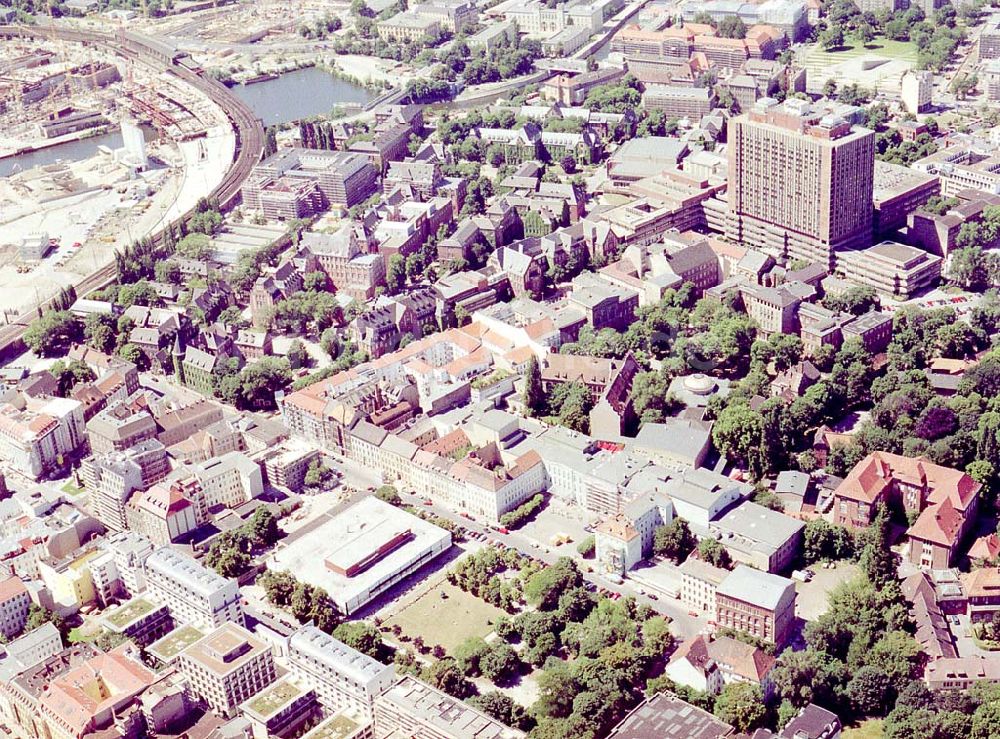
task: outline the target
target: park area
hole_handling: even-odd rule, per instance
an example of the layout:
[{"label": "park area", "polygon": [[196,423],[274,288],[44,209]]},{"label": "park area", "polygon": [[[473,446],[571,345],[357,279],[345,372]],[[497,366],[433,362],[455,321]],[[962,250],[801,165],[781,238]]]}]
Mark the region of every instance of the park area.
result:
[{"label": "park area", "polygon": [[[878,36],[866,44],[848,35],[842,46],[827,50],[819,44],[814,45],[799,56],[799,62],[807,69],[807,86],[810,92],[819,92],[829,78],[841,85],[854,83],[871,90],[890,90],[898,93],[901,76],[915,66],[917,57],[916,45],[908,41],[897,41]],[[884,61],[877,64],[879,58]]]},{"label": "park area", "polygon": [[420,637],[429,648],[439,644],[449,653],[470,637],[485,637],[492,632],[497,619],[504,615],[503,611],[447,582],[443,582],[415,600],[385,622],[390,628],[398,624],[403,633],[411,638]]}]

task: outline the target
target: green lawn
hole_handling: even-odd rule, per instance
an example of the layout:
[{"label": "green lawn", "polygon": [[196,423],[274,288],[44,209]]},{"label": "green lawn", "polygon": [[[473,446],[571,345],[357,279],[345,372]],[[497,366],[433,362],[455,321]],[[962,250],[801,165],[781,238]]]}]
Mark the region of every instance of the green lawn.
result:
[{"label": "green lawn", "polygon": [[[389,627],[397,623],[402,629],[403,633],[411,638],[420,636],[428,647],[440,644],[449,654],[469,637],[484,637],[493,631],[493,624],[505,612],[446,582],[444,582],[416,600],[386,622]],[[442,592],[448,597],[442,598]]]},{"label": "green lawn", "polygon": [[806,58],[806,65],[819,64],[831,65],[839,63],[849,59],[868,54],[883,56],[889,58],[912,62],[916,62],[917,52],[915,44],[911,42],[890,40],[883,37],[877,37],[866,46],[851,37],[846,37],[844,47],[833,50],[827,51],[817,44]]},{"label": "green lawn", "polygon": [[67,481],[60,489],[61,491],[73,496],[77,496],[83,494],[85,491],[85,489],[77,486],[71,481]]},{"label": "green lawn", "polygon": [[884,736],[883,729],[883,721],[879,719],[870,719],[850,728],[844,728],[842,735],[842,739],[880,739]]}]

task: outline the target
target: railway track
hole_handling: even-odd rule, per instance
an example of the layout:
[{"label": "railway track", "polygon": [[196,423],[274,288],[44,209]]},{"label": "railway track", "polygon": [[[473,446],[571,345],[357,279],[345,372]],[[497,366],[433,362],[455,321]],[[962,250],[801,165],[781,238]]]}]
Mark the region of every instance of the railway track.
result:
[{"label": "railway track", "polygon": [[[102,47],[112,52],[130,57],[173,74],[211,99],[228,117],[236,137],[233,161],[220,182],[207,196],[217,201],[224,210],[237,200],[243,182],[263,154],[265,141],[263,127],[250,108],[221,83],[203,75],[200,71],[185,63],[186,56],[163,43],[130,31],[115,33],[79,30],[51,25],[28,26],[14,25],[0,25],[0,37],[58,38],[65,41]],[[0,362],[9,359],[12,354],[21,350],[23,335],[27,325],[52,302],[48,299],[20,316],[16,321],[0,329]],[[111,284],[114,280],[116,270],[113,262],[87,275],[74,286],[80,297]],[[187,221],[194,212],[190,211],[148,236],[157,244],[167,230]]]}]

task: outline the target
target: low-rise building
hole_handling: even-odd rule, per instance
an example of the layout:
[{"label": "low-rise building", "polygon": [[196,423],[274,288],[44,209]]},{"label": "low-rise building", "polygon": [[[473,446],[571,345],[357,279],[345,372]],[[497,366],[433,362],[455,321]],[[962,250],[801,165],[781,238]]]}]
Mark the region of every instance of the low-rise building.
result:
[{"label": "low-rise building", "polygon": [[294,572],[299,579],[325,589],[342,614],[349,615],[449,549],[451,545],[450,533],[397,508],[374,498],[364,498],[326,523],[311,536],[300,539],[274,554],[268,561],[268,569]]},{"label": "low-rise building", "polygon": [[407,674],[375,701],[375,721],[376,735],[385,737],[397,735],[418,739],[518,739],[525,736],[524,732],[508,727],[467,704]]},{"label": "low-rise building", "polygon": [[724,579],[729,575],[729,571],[715,566],[694,557],[689,557],[680,567],[682,581],[681,596],[682,603],[691,610],[714,615],[716,611],[716,591]]},{"label": "low-rise building", "polygon": [[756,570],[740,563],[720,584],[716,592],[716,621],[719,626],[746,633],[780,649],[790,638],[794,620],[796,593],[794,583],[790,579]]},{"label": "low-rise building", "polygon": [[647,698],[629,713],[608,735],[608,739],[649,739],[673,735],[701,739],[722,739],[736,735],[734,727],[716,718],[710,713],[684,701],[672,693],[660,693]]},{"label": "low-rise building", "polygon": [[865,250],[839,252],[836,256],[837,269],[847,279],[857,284],[871,287],[882,294],[907,299],[938,284],[941,278],[942,258],[917,248],[889,241],[884,241]]},{"label": "low-rise building", "polygon": [[805,525],[802,521],[749,501],[745,501],[710,523],[709,530],[727,550],[735,561],[744,563],[765,572],[778,573],[787,571],[801,548],[802,534]]},{"label": "low-rise building", "polygon": [[165,604],[156,603],[149,599],[139,596],[132,599],[103,615],[102,620],[107,629],[133,641],[141,647],[147,647],[171,631],[174,625],[169,609]]}]

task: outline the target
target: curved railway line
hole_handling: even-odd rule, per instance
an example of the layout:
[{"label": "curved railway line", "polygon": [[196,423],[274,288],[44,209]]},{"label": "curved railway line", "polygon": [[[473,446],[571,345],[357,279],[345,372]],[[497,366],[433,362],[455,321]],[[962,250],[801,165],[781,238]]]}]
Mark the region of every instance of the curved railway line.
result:
[{"label": "curved railway line", "polygon": [[[186,55],[160,42],[133,32],[107,33],[49,26],[0,25],[0,38],[21,37],[56,38],[70,42],[101,47],[171,73],[201,92],[214,102],[228,116],[236,137],[234,158],[222,180],[208,195],[224,208],[236,201],[241,186],[255,164],[260,161],[264,148],[264,133],[262,125],[248,106],[221,83],[203,75],[200,70],[191,66]],[[23,314],[14,322],[0,329],[0,359],[7,359],[12,352],[21,348],[24,331],[39,310],[48,306],[50,301],[44,301],[33,309]],[[88,275],[74,286],[78,295],[82,296],[113,283],[116,271],[114,261]],[[162,239],[165,232],[190,218],[191,210],[149,236],[156,244]]]}]

